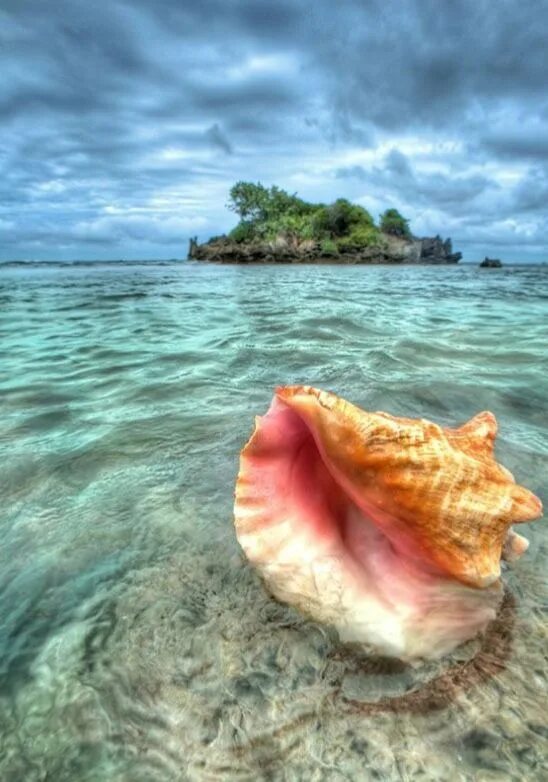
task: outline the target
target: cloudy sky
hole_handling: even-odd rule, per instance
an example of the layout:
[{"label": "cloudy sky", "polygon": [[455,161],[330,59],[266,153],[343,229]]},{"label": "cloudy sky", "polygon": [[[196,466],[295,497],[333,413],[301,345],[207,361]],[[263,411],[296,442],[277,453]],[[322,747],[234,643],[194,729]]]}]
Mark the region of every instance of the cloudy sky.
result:
[{"label": "cloudy sky", "polygon": [[0,258],[81,259],[185,257],[189,235],[204,237],[231,229],[236,219],[225,207],[231,184],[240,179],[276,184],[311,200],[327,201],[343,195],[367,207],[374,216],[393,205],[409,217],[415,235],[448,234],[470,262],[489,253],[510,260],[548,260],[548,2],[544,0],[225,0],[50,0],[0,0]]}]

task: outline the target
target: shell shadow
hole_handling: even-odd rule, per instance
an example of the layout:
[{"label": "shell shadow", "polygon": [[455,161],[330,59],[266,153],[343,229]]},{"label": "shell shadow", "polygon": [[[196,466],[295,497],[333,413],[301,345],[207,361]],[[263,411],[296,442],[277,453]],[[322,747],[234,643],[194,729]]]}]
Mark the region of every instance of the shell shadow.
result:
[{"label": "shell shadow", "polygon": [[[342,684],[333,689],[320,710],[314,709],[302,714],[270,732],[249,738],[245,743],[233,746],[231,750],[232,754],[241,758],[250,754],[266,752],[280,740],[292,735],[296,730],[315,727],[319,730],[326,719],[339,719],[349,714],[372,715],[383,713],[424,715],[450,707],[457,696],[496,676],[506,669],[511,654],[513,633],[516,619],[516,599],[507,589],[496,618],[489,624],[483,636],[479,650],[472,658],[451,665],[438,675],[402,695],[382,697],[373,702],[352,699],[344,696]],[[384,677],[390,682],[390,677],[412,671],[411,666],[392,658],[380,657],[358,657],[354,651],[350,648],[338,650],[335,654],[336,659],[344,660],[350,673],[374,677],[377,683]]]},{"label": "shell shadow", "polygon": [[[488,626],[482,638],[480,648],[471,659],[455,663],[438,675],[401,695],[383,697],[373,702],[358,700],[346,697],[340,686],[334,694],[335,701],[347,711],[371,714],[383,712],[421,714],[425,714],[447,708],[458,695],[492,678],[504,670],[511,655],[513,632],[516,616],[516,600],[510,591],[506,590],[497,616]],[[379,678],[396,674],[402,674],[411,669],[409,665],[400,661],[388,658],[374,657],[360,660],[354,670],[357,674]]]}]

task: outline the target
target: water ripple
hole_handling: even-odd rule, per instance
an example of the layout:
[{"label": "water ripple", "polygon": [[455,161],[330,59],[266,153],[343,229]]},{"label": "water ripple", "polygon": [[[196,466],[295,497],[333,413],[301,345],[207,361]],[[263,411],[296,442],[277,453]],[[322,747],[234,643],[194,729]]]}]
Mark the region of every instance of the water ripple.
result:
[{"label": "water ripple", "polygon": [[470,267],[223,267],[195,264],[131,264],[0,266],[0,527],[0,776],[4,779],[130,782],[165,780],[362,779],[364,767],[380,779],[542,779],[547,670],[546,629],[548,535],[543,524],[530,525],[530,551],[506,577],[515,598],[511,619],[502,618],[477,662],[483,676],[465,662],[477,647],[459,651],[464,657],[412,671],[342,650],[331,633],[272,601],[240,558],[230,522],[238,451],[250,432],[254,416],[266,410],[274,385],[304,381],[331,389],[365,407],[456,424],[482,409],[492,409],[500,423],[497,456],[536,493],[548,497],[548,268],[505,268],[494,274]]}]

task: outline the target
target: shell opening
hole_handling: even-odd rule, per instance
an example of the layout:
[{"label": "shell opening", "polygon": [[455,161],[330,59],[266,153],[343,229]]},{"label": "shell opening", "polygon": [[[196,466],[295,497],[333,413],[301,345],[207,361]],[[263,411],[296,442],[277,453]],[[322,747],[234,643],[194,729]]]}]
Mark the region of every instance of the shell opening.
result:
[{"label": "shell opening", "polygon": [[279,398],[275,398],[268,413],[257,421],[255,432],[242,453],[236,496],[235,515],[237,536],[248,558],[259,570],[273,594],[315,618],[336,625],[343,640],[371,643],[385,653],[400,657],[439,656],[481,630],[494,615],[501,596],[500,583],[482,591],[471,588],[440,575],[398,549],[363,508],[359,508],[327,467],[309,426],[302,416]]}]

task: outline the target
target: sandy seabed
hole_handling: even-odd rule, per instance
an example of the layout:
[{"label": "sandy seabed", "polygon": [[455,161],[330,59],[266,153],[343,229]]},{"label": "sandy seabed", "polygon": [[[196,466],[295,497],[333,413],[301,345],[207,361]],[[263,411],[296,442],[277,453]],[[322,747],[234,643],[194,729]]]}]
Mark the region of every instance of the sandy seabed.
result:
[{"label": "sandy seabed", "polygon": [[[100,594],[82,608],[82,618],[51,639],[33,665],[28,683],[12,698],[3,697],[0,728],[3,737],[2,779],[135,782],[154,780],[435,780],[488,782],[546,778],[548,733],[545,717],[547,628],[539,612],[520,610],[517,578],[510,574],[509,588],[502,610],[483,637],[460,648],[449,659],[412,667],[339,644],[331,630],[312,624],[270,598],[230,541],[204,550],[187,541],[185,552],[137,573],[110,593]],[[544,581],[525,585],[547,595]]]}]

